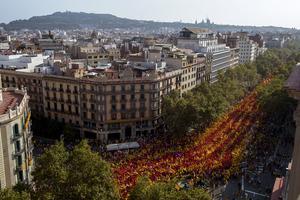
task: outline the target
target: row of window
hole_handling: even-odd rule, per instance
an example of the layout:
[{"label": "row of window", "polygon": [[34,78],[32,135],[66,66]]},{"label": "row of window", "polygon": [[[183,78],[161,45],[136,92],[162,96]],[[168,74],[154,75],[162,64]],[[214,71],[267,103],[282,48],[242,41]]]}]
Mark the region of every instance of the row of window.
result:
[{"label": "row of window", "polygon": [[192,82],[182,85],[182,89],[187,89],[188,88],[196,85],[196,81],[192,81]]}]

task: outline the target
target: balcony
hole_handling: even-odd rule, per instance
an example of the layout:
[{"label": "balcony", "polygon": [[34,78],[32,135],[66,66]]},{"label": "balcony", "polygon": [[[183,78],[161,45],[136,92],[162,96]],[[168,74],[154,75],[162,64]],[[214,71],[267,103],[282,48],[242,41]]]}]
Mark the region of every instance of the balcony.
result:
[{"label": "balcony", "polygon": [[51,90],[55,92],[57,91],[56,88],[52,87]]},{"label": "balcony", "polygon": [[22,149],[16,149],[13,155],[16,157],[16,156],[20,156],[21,155],[25,152],[24,148],[20,148]]},{"label": "balcony", "polygon": [[158,110],[160,108],[157,106],[151,106],[152,111]]},{"label": "balcony", "polygon": [[126,102],[127,100],[127,98],[124,98],[119,101],[123,102]]},{"label": "balcony", "polygon": [[146,107],[140,107],[139,110],[141,112],[146,112]]},{"label": "balcony", "polygon": [[27,134],[27,138],[30,139],[33,137],[33,132],[32,131],[28,131]]},{"label": "balcony", "polygon": [[20,163],[16,162],[16,167],[15,171],[16,173],[20,171],[22,171],[26,169],[26,164],[24,162]]},{"label": "balcony", "polygon": [[71,99],[69,99],[65,102],[68,104],[72,104],[72,103]]},{"label": "balcony", "polygon": [[88,101],[95,103],[99,102],[98,101],[97,98],[90,98],[90,100]]},{"label": "balcony", "polygon": [[51,101],[58,101],[57,97],[53,97],[52,96]]},{"label": "balcony", "polygon": [[20,140],[18,139],[22,138],[22,134],[18,133],[20,134],[14,134],[12,138],[13,141]]},{"label": "balcony", "polygon": [[151,100],[154,101],[159,101],[159,96],[155,97],[152,97]]},{"label": "balcony", "polygon": [[31,152],[33,151],[34,147],[34,146],[31,142],[28,147],[28,151]]},{"label": "balcony", "polygon": [[145,102],[147,100],[144,98],[139,99],[140,102]]}]

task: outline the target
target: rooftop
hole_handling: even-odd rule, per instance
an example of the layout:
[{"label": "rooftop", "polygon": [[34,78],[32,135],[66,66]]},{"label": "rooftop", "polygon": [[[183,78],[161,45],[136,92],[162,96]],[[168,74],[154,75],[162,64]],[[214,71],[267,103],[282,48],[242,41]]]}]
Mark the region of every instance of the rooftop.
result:
[{"label": "rooftop", "polygon": [[298,63],[291,74],[286,82],[285,87],[290,90],[299,91],[300,91],[300,63]]},{"label": "rooftop", "polygon": [[18,94],[13,91],[3,91],[2,96],[3,96],[3,100],[4,101],[0,102],[0,115],[6,114],[9,110],[10,109],[14,109],[21,103],[24,96],[25,95]]}]

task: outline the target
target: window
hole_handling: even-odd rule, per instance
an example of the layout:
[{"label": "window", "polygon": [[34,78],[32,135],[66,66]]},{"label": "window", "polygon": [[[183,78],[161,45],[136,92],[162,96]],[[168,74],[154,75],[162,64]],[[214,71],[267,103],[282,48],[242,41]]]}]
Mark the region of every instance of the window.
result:
[{"label": "window", "polygon": [[121,105],[121,110],[124,110],[122,111],[126,110],[126,105],[124,104]]},{"label": "window", "polygon": [[116,111],[116,105],[112,105],[112,111]]},{"label": "window", "polygon": [[14,136],[19,136],[19,128],[18,124],[15,124],[13,127],[13,132]]},{"label": "window", "polygon": [[135,90],[135,85],[131,85],[131,91],[134,92]]},{"label": "window", "polygon": [[140,99],[144,100],[145,98],[144,94],[141,94],[140,97]]},{"label": "window", "polygon": [[121,91],[123,91],[124,92],[126,88],[125,85],[122,85],[121,87]]},{"label": "window", "polygon": [[134,119],[136,116],[134,112],[132,113],[131,114],[131,119]]},{"label": "window", "polygon": [[141,87],[141,91],[145,90],[144,89],[144,85],[139,86]]},{"label": "window", "polygon": [[111,86],[112,88],[111,87],[113,93],[114,92],[115,92],[116,89],[115,86]]},{"label": "window", "polygon": [[126,101],[126,96],[125,95],[121,95],[121,99],[122,101]]},{"label": "window", "polygon": [[131,96],[131,100],[134,100],[135,99],[135,95],[133,93]]},{"label": "window", "polygon": [[21,166],[22,164],[22,156],[18,156],[16,161],[17,161],[16,165],[17,163],[17,166]]},{"label": "window", "polygon": [[21,144],[19,140],[17,142],[16,140],[15,146],[15,150],[16,152],[20,152],[21,150]]}]

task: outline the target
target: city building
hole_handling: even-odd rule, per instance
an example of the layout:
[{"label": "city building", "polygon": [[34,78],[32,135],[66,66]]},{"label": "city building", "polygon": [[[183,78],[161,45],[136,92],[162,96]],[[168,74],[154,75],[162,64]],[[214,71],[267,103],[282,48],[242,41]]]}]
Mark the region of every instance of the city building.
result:
[{"label": "city building", "polygon": [[217,77],[219,72],[235,66],[236,62],[232,57],[232,53],[229,46],[228,48],[225,44],[219,44],[217,36],[212,32],[206,29],[190,28],[183,28],[180,33],[180,37],[177,40],[177,47],[185,49],[190,49],[197,53],[201,53],[208,57],[212,57],[211,65],[211,69],[210,82],[212,83],[217,81]]},{"label": "city building", "polygon": [[252,62],[256,59],[257,55],[258,48],[258,44],[252,40],[249,39],[248,34],[247,32],[241,32],[236,34],[240,35],[239,36],[239,50],[240,48],[239,55],[239,62],[240,64],[244,64],[247,63]]},{"label": "city building", "polygon": [[2,88],[2,85],[0,81],[0,184],[1,188],[11,187],[19,183],[31,183],[31,174],[33,163],[32,155],[33,145],[31,140],[32,136],[32,133],[30,129],[31,125],[30,118],[31,114],[28,105],[29,98],[26,91],[24,89]]},{"label": "city building", "polygon": [[45,75],[34,73],[27,73],[4,70],[2,74],[4,85],[9,87],[14,86],[19,88],[26,85],[28,91],[32,96],[30,103],[32,107],[32,112],[38,115],[64,123],[68,123],[77,128],[79,134],[83,137],[94,139],[98,139],[102,141],[123,139],[128,138],[134,138],[139,135],[154,132],[161,112],[160,108],[161,104],[161,96],[179,87],[178,84],[178,78],[181,72],[180,70],[166,71],[163,73],[156,72],[148,73],[140,77],[135,77],[131,69],[127,69],[117,76],[111,76],[111,79],[106,78],[112,73],[117,73],[112,70],[106,70],[107,76],[94,78],[78,78],[63,76]]},{"label": "city building", "polygon": [[112,141],[129,138],[134,138],[143,134],[154,133],[161,124],[160,120],[161,110],[161,103],[163,96],[169,94],[172,90],[177,90],[182,94],[190,90],[205,81],[209,81],[210,73],[210,68],[207,64],[207,59],[200,54],[193,53],[174,48],[170,51],[165,50],[166,44],[161,52],[154,56],[154,52],[131,55],[126,62],[119,62],[115,61],[112,65],[100,66],[96,68],[89,69],[83,63],[77,62],[70,62],[68,66],[63,66],[56,70],[65,70],[59,74],[35,73],[7,70],[1,70],[2,80],[4,86],[21,88],[26,86],[28,92],[31,97],[30,106],[34,114],[61,122],[70,124],[78,130],[76,133],[82,137],[101,140],[102,141]]},{"label": "city building", "polygon": [[92,67],[96,67],[104,63],[107,63],[120,58],[120,50],[114,45],[107,45],[103,46],[95,45],[91,43],[87,43],[86,45],[80,45],[80,44],[72,46],[70,51],[72,59],[80,59],[84,60],[86,65],[88,65]]},{"label": "city building", "polygon": [[0,54],[0,68],[5,69],[13,69],[31,71],[29,72],[34,72],[35,67],[39,66],[44,64],[44,56],[41,54],[31,54],[33,55],[25,54]]},{"label": "city building", "polygon": [[[294,114],[294,119],[296,123],[296,128],[295,137],[294,148],[291,166],[289,167],[290,169],[287,176],[285,181],[286,185],[284,190],[282,196],[284,200],[298,200],[300,197],[300,105],[298,102],[298,106]],[[300,64],[298,64],[293,71],[286,83],[286,87],[291,97],[295,98],[296,100],[300,101]]]}]

